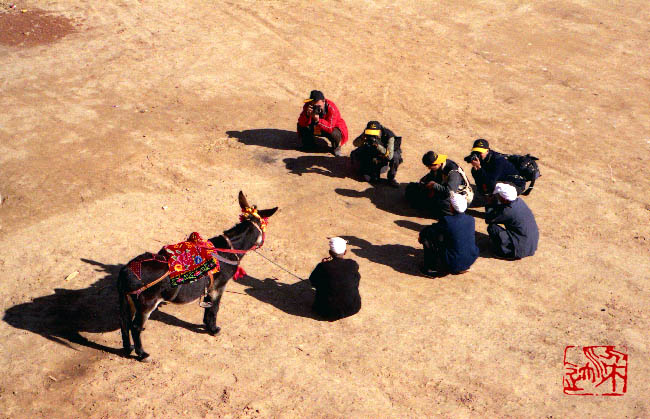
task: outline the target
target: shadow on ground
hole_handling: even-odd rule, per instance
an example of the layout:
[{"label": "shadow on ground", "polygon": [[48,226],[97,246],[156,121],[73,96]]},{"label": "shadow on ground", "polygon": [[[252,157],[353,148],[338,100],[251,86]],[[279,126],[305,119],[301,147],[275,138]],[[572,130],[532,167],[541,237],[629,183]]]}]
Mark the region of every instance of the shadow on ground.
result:
[{"label": "shadow on ground", "polygon": [[304,174],[316,174],[338,178],[344,178],[352,176],[352,172],[349,159],[348,157],[342,157],[315,155],[308,155],[295,158],[286,158],[283,160],[290,173],[300,176]]},{"label": "shadow on ground", "polygon": [[122,265],[109,265],[86,259],[81,260],[95,266],[98,272],[102,272],[106,275],[86,289],[66,289],[58,288],[54,290],[54,294],[36,298],[32,301],[16,305],[6,310],[3,320],[13,327],[29,331],[40,335],[51,341],[73,348],[72,343],[110,353],[121,355],[121,348],[111,348],[89,340],[80,334],[81,332],[98,333],[110,332],[119,329],[119,309],[116,283],[118,275]]},{"label": "shadow on ground", "polygon": [[311,311],[311,306],[315,297],[315,292],[308,281],[300,281],[290,284],[283,283],[273,278],[267,278],[263,280],[248,276],[246,276],[238,280],[239,283],[248,287],[243,291],[247,294],[260,301],[271,305],[287,314],[319,320],[324,320]]},{"label": "shadow on ground", "polygon": [[369,187],[363,191],[359,191],[351,189],[338,188],[334,189],[336,193],[343,196],[353,198],[368,198],[378,209],[400,216],[428,218],[429,216],[425,211],[414,209],[409,205],[404,196],[405,184],[401,184],[399,188],[394,188],[381,184],[376,187]]},{"label": "shadow on ground", "polygon": [[418,223],[408,220],[395,220],[394,223],[400,227],[406,228],[415,232],[419,233],[421,230],[430,225],[431,224],[422,224]]},{"label": "shadow on ground", "polygon": [[363,239],[353,236],[340,236],[348,241],[349,246],[351,246],[351,252],[357,256],[364,258],[372,262],[388,266],[398,272],[410,275],[420,276],[419,267],[423,260],[423,250],[404,245],[398,244],[375,245]]},{"label": "shadow on ground", "polygon": [[266,128],[264,129],[255,129],[239,131],[226,131],[227,135],[232,138],[236,138],[239,142],[248,145],[255,145],[280,150],[294,150],[299,148],[301,144],[297,134],[297,132],[270,128]]}]

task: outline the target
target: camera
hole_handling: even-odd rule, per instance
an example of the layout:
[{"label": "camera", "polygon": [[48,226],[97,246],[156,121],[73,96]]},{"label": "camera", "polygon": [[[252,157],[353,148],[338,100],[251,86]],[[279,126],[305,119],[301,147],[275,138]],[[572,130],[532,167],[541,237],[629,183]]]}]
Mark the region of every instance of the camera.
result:
[{"label": "camera", "polygon": [[313,106],[313,114],[317,115],[320,117],[322,117],[324,112],[322,107],[320,106]]},{"label": "camera", "polygon": [[480,153],[476,151],[473,151],[472,153],[464,158],[464,161],[471,164],[472,161],[475,160],[479,160]]}]

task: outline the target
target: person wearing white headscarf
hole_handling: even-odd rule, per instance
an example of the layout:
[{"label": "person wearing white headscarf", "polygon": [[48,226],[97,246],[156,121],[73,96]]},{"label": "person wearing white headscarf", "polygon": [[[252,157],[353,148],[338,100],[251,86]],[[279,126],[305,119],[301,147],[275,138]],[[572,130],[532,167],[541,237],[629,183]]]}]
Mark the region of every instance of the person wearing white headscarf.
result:
[{"label": "person wearing white headscarf", "polygon": [[497,256],[509,259],[517,259],[534,255],[537,249],[539,238],[539,231],[533,214],[522,198],[518,197],[515,188],[511,185],[503,183],[496,183],[494,193],[498,198],[499,204],[487,207],[485,220],[488,225],[488,232],[492,246]]},{"label": "person wearing white headscarf", "polygon": [[475,241],[475,225],[474,218],[466,214],[467,202],[466,198],[460,194],[452,193],[450,197],[450,209],[451,215],[444,215],[439,222],[425,228],[420,232],[419,241],[424,246],[424,261],[421,271],[424,275],[431,277],[440,277],[449,273],[456,274],[462,273],[468,270],[478,257],[479,251]]},{"label": "person wearing white headscarf", "polygon": [[330,257],[324,259],[316,267],[309,278],[310,283],[316,290],[313,309],[318,315],[329,320],[335,320],[356,314],[361,309],[361,299],[358,288],[360,280],[359,267],[356,261],[344,257],[347,252],[347,241],[340,237],[331,237],[329,241],[329,251]]}]

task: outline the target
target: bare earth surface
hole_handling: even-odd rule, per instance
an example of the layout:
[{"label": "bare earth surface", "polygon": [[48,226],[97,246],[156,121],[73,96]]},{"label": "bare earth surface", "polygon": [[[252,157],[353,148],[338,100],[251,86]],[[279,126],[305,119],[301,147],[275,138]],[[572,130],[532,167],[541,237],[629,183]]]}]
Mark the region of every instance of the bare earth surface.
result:
[{"label": "bare earth surface", "polygon": [[[469,1],[445,2],[393,0],[271,1],[109,1],[50,1],[0,2],[0,295],[0,417],[425,417],[650,417],[650,317],[650,171],[650,10],[646,1]],[[417,265],[422,257],[417,231],[432,222],[403,206],[402,189],[376,188],[349,178],[347,158],[297,151],[294,130],[302,99],[316,87],[337,104],[355,137],[370,119],[378,119],[403,137],[404,163],[397,175],[402,185],[423,175],[420,155],[432,148],[461,163],[475,138],[484,137],[501,152],[530,152],[541,158],[542,179],[526,201],[534,212],[542,234],[537,255],[514,263],[493,258],[487,248],[468,274],[435,280],[418,276]],[[183,239],[192,231],[215,236],[238,221],[237,193],[241,188],[259,207],[281,207],[271,222],[264,254],[304,278],[327,252],[326,236],[341,235],[350,241],[350,255],[361,265],[363,309],[357,316],[331,323],[311,318],[311,288],[253,253],[242,262],[249,276],[228,286],[217,322],[223,329],[216,338],[202,332],[202,311],[196,304],[161,307],[147,324],[144,340],[153,362],[143,363],[121,357],[115,282],[119,268],[134,256]],[[627,393],[621,397],[570,396],[563,394],[563,350],[568,345],[616,345],[629,355]],[[477,210],[478,244],[486,249],[486,226]]]}]

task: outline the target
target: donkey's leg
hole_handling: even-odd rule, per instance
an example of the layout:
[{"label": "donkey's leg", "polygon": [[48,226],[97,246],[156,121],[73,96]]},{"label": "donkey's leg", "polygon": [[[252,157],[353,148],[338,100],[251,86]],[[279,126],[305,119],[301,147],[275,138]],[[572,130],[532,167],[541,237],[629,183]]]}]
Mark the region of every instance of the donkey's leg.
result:
[{"label": "donkey's leg", "polygon": [[207,293],[213,306],[205,308],[203,321],[207,329],[210,334],[215,335],[220,332],[220,328],[216,324],[216,319],[219,308],[221,298],[225,289],[226,283],[222,284],[224,285],[219,285],[216,289]]},{"label": "donkey's leg", "polygon": [[132,323],[135,312],[135,308],[131,296],[124,294],[120,289],[120,325],[124,351],[126,356],[130,355],[134,348],[131,344],[130,336],[129,334],[132,327]]},{"label": "donkey's leg", "polygon": [[141,303],[136,311],[135,317],[131,331],[132,331],[133,339],[135,347],[135,351],[139,359],[140,360],[144,360],[149,357],[149,354],[145,352],[142,345],[141,336],[142,331],[144,331],[144,326],[150,315],[164,299],[160,298],[157,298],[152,300]]}]

